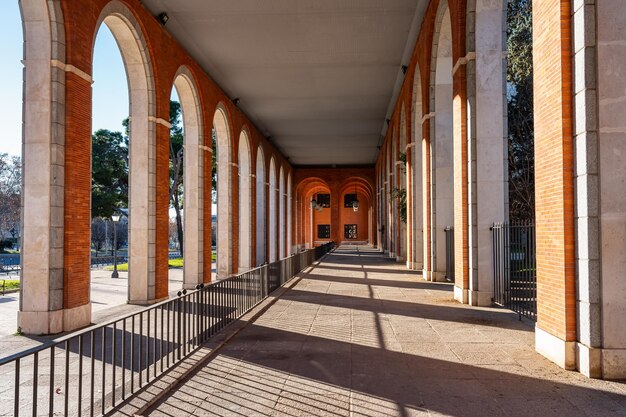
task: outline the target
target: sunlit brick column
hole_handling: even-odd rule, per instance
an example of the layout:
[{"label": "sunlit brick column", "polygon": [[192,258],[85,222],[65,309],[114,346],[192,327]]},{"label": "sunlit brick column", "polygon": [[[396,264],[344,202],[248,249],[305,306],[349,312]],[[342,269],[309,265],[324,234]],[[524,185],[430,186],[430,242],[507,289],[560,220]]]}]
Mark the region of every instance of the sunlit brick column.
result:
[{"label": "sunlit brick column", "polygon": [[[170,201],[169,197],[170,177],[170,169],[169,165],[170,151],[169,147],[170,135],[170,127],[160,123],[156,125],[157,142],[156,143],[156,179],[155,236],[156,240],[155,259],[155,267],[154,278],[155,282],[154,291],[154,298],[158,300],[168,297],[169,273],[169,211]],[[131,298],[130,302],[142,302]]]},{"label": "sunlit brick column", "polygon": [[577,330],[576,361],[578,369],[587,376],[614,379],[626,379],[626,327],[623,319],[626,313],[626,283],[622,277],[626,268],[626,195],[624,191],[626,183],[626,165],[623,160],[626,153],[625,95],[626,81],[623,76],[626,65],[626,55],[623,46],[626,42],[626,29],[623,24],[624,2],[617,0],[589,1],[573,2],[574,66],[575,173],[576,211]]},{"label": "sunlit brick column", "polygon": [[538,319],[536,327],[536,350],[566,369],[575,369],[576,309],[573,155],[572,120],[571,27],[571,0],[552,1],[533,0],[533,13],[535,144],[536,224],[537,237]]}]

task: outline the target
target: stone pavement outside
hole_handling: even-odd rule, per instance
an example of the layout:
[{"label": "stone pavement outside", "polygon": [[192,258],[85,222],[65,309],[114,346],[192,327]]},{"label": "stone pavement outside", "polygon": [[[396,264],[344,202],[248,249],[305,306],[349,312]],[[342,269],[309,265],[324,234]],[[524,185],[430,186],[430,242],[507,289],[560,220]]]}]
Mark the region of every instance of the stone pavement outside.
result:
[{"label": "stone pavement outside", "polygon": [[[111,278],[111,272],[103,269],[92,269],[91,276],[92,323],[101,323],[113,318],[118,317],[138,311],[145,308],[145,306],[127,304],[128,272],[119,272],[119,278]],[[0,296],[0,357],[4,357],[39,344],[56,338],[60,335],[40,336],[24,336],[16,335],[17,325],[17,315],[19,308],[19,291]],[[183,270],[179,268],[171,268],[169,272],[169,291],[171,297],[175,297],[177,292],[182,288],[183,276]]]},{"label": "stone pavement outside", "polygon": [[463,306],[453,302],[451,284],[424,282],[421,277],[386,259],[372,249],[343,246],[337,250],[289,289],[263,314],[230,340],[209,362],[156,404],[144,415],[159,416],[407,416],[419,415],[482,416],[626,416],[626,383],[587,379],[579,373],[564,371],[535,352],[533,327],[507,310]]}]

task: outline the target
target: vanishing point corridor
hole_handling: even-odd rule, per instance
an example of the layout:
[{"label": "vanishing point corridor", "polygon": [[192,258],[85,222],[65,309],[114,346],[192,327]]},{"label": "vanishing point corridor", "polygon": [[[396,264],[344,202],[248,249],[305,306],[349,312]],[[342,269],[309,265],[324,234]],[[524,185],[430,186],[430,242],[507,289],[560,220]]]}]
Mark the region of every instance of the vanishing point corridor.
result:
[{"label": "vanishing point corridor", "polygon": [[147,411],[144,415],[159,416],[209,415],[224,416],[282,415],[297,416],[402,416],[425,415],[476,416],[609,416],[626,415],[626,384],[590,379],[578,373],[567,372],[534,351],[533,326],[508,310],[470,307],[453,302],[452,284],[424,282],[421,275],[405,269],[373,249],[363,246],[341,246],[289,283],[262,314],[249,313],[241,319],[247,323],[204,364]]}]

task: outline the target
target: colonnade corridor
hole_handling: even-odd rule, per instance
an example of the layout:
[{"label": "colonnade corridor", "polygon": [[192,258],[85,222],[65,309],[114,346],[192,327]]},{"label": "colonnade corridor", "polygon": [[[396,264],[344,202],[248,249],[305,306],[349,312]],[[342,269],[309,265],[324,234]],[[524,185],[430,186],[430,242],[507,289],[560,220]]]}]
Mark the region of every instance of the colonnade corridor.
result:
[{"label": "colonnade corridor", "polygon": [[341,246],[312,268],[289,283],[283,293],[271,303],[265,312],[250,319],[238,333],[213,353],[212,358],[144,414],[154,416],[216,415],[365,416],[404,416],[425,415],[480,416],[552,415],[559,416],[626,416],[626,384],[590,379],[578,373],[567,372],[534,351],[534,327],[508,310],[470,307],[453,302],[452,284],[425,282],[420,274],[406,270],[402,264],[390,260],[368,246]]}]

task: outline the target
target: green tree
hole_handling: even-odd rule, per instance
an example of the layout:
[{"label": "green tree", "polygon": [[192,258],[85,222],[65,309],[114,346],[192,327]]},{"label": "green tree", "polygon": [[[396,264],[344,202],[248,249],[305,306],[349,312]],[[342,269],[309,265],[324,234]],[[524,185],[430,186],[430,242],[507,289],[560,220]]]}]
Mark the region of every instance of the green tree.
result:
[{"label": "green tree", "polygon": [[0,153],[0,240],[7,238],[10,235],[15,244],[18,240],[20,231],[21,191],[21,158],[17,156],[10,156],[5,153]]},{"label": "green tree", "polygon": [[119,132],[114,132],[101,128],[92,135],[92,218],[109,218],[117,208],[128,208],[128,137]]},{"label": "green tree", "polygon": [[213,126],[212,133],[212,188],[211,193],[213,205],[217,203],[217,135],[216,130]]},{"label": "green tree", "polygon": [[507,70],[508,114],[509,186],[510,216],[511,220],[530,220],[534,218],[535,201],[534,194],[534,129],[533,106],[533,66],[532,43],[532,0],[509,0],[508,4],[507,25],[507,51],[508,61]]},{"label": "green tree", "polygon": [[184,246],[184,235],[181,211],[183,208],[183,197],[184,175],[183,171],[184,135],[182,123],[182,110],[179,102],[171,100],[170,103],[170,190],[169,198],[170,204],[174,209],[176,214],[176,221],[177,235],[181,256],[183,256]]}]

